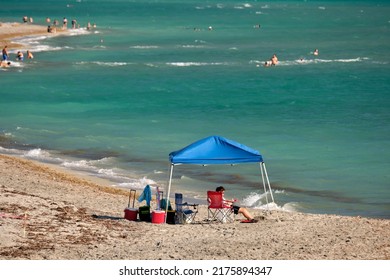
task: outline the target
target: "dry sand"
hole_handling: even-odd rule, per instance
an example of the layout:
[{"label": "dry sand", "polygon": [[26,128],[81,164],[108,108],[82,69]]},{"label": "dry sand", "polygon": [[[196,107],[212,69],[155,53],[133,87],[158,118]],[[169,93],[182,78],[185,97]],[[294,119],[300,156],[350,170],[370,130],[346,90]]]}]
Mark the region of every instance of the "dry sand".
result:
[{"label": "dry sand", "polygon": [[43,164],[0,154],[0,259],[8,260],[27,259],[40,259],[114,260],[118,259],[209,260],[219,259],[246,260],[266,259],[273,260],[303,260],[308,259],[323,260],[327,259],[370,260],[388,260],[390,256],[390,220],[280,212],[263,213],[250,209],[256,216],[265,218],[254,224],[239,223],[240,215],[234,223],[222,224],[206,222],[207,214],[207,206],[200,207],[196,223],[183,225],[155,224],[137,221],[129,221],[123,218],[128,202],[128,191],[114,188],[102,183],[98,184],[94,182]]}]

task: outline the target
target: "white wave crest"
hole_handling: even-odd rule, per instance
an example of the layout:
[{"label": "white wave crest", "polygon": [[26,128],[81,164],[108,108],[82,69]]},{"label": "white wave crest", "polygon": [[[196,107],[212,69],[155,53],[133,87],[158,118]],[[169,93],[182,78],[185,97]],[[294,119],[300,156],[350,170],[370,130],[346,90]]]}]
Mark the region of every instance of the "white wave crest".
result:
[{"label": "white wave crest", "polygon": [[70,36],[85,35],[90,34],[90,31],[85,28],[78,28],[74,29],[68,29],[68,32],[64,33],[64,35]]},{"label": "white wave crest", "polygon": [[227,65],[227,63],[223,63],[217,62],[213,63],[195,62],[169,62],[171,63],[166,63],[167,65],[179,67],[183,67],[200,66],[214,66],[223,65]]},{"label": "white wave crest", "polygon": [[153,188],[157,185],[155,181],[152,180],[145,177],[144,177],[140,179],[134,179],[126,181],[128,182],[123,182],[116,185],[116,186],[124,188],[134,189],[143,190],[146,185],[150,185]]},{"label": "white wave crest", "polygon": [[203,48],[206,46],[194,45],[182,45],[178,47],[185,48]]},{"label": "white wave crest", "polygon": [[93,61],[92,62],[86,61],[81,61],[74,64],[80,65],[84,65],[93,64],[101,66],[113,67],[124,66],[128,65],[128,63],[126,62],[111,62]]},{"label": "white wave crest", "polygon": [[23,152],[19,150],[15,149],[11,149],[5,148],[0,146],[0,153],[2,154],[17,155],[19,156],[23,154]]},{"label": "white wave crest", "polygon": [[96,170],[96,167],[92,166],[91,162],[87,160],[81,160],[77,161],[64,161],[61,165],[67,168],[80,170],[81,171],[89,171]]},{"label": "white wave crest", "polygon": [[34,149],[27,151],[25,151],[22,153],[22,157],[43,162],[57,164],[61,162],[62,160],[58,158],[52,156],[52,154],[48,151],[37,148],[38,149]]},{"label": "white wave crest", "polygon": [[[281,206],[276,203],[271,201],[271,197],[268,191],[267,193],[262,193],[252,192],[242,200],[241,205],[248,207],[255,208],[253,209],[270,210],[277,210],[282,211],[297,212],[298,207],[299,208],[297,203],[288,203],[282,206]],[[274,194],[279,194],[284,193],[283,189],[282,191],[275,191]]]},{"label": "white wave crest", "polygon": [[[19,49],[20,51],[24,51],[29,50],[33,52],[54,51],[62,50],[63,49],[68,47],[60,48],[62,47],[53,47],[48,45],[42,44],[42,41],[44,41],[48,39],[48,38],[52,38],[52,36],[46,35],[32,35],[14,39],[12,42],[14,42],[24,46]],[[79,28],[77,29],[70,29],[66,32],[61,33],[61,36],[73,36],[86,35],[91,33],[85,28]]]},{"label": "white wave crest", "polygon": [[128,64],[129,63],[123,62],[101,62],[97,61],[92,63],[103,66],[115,67],[118,66],[124,66]]},{"label": "white wave crest", "polygon": [[155,49],[159,48],[158,46],[150,45],[138,45],[134,46],[130,46],[129,48],[134,49]]},{"label": "white wave crest", "polygon": [[[303,58],[295,60],[293,60],[279,61],[278,65],[275,67],[282,66],[301,65],[316,64],[320,64],[327,63],[325,64],[332,63],[357,63],[369,60],[369,58],[367,57],[356,57],[358,58],[354,58],[326,59],[317,59],[319,58],[313,59],[307,59]],[[259,61],[255,60],[251,60],[250,63],[259,63]],[[265,62],[260,62],[261,65]]]},{"label": "white wave crest", "polygon": [[27,151],[24,155],[29,158],[46,158],[50,157],[50,153],[39,148],[37,149],[35,149]]}]

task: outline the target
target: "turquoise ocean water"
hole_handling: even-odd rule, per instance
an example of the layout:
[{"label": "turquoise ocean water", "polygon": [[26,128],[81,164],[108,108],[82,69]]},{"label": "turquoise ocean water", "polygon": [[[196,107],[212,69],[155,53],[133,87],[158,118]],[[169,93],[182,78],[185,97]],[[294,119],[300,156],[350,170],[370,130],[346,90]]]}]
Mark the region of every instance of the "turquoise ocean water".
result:
[{"label": "turquoise ocean water", "polygon": [[[12,68],[0,69],[0,153],[15,155],[60,165],[73,170],[108,179],[116,186],[142,189],[147,183],[166,189],[169,169],[168,154],[204,137],[218,135],[234,140],[260,151],[266,163],[277,207],[292,211],[390,218],[389,161],[390,125],[390,4],[386,1],[265,1],[83,0],[69,1],[6,0],[0,11],[0,22],[21,22],[23,16],[32,17],[36,24],[46,25],[45,18],[76,20],[81,27],[67,35],[48,38],[44,36],[23,38],[17,41],[28,44],[35,57],[31,61],[15,62],[15,50],[11,50]],[[243,206],[265,208],[258,165],[245,164],[234,166],[179,166],[175,168],[172,192],[184,192],[186,197],[203,201],[207,190],[223,184],[229,191],[230,196],[238,198]],[[281,62],[274,68],[261,65],[275,53]],[[87,21],[98,26],[90,31],[86,30]],[[312,56],[317,47],[320,55]]]}]

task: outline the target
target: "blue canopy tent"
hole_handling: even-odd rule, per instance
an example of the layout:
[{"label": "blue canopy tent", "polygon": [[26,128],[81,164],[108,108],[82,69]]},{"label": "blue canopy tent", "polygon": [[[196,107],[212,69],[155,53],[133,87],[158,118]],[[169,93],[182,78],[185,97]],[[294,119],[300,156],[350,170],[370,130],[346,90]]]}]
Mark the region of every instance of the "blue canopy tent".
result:
[{"label": "blue canopy tent", "polygon": [[[268,189],[273,203],[274,200],[269,180],[264,161],[260,153],[253,149],[234,141],[218,136],[211,136],[197,141],[180,150],[169,153],[170,167],[170,173],[168,185],[167,196],[169,198],[171,189],[174,166],[182,164],[198,164],[202,165],[215,164],[227,164],[250,163],[259,163],[264,191],[266,194]],[[268,203],[268,195],[266,195],[267,205]]]}]

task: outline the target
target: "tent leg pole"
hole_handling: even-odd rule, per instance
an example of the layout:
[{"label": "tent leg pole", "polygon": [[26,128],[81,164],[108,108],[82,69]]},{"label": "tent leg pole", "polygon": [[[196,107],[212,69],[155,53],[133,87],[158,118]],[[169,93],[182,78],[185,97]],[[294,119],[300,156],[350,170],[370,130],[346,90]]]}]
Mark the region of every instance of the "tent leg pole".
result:
[{"label": "tent leg pole", "polygon": [[265,177],[266,177],[269,190],[271,195],[272,201],[274,203],[275,203],[274,198],[272,192],[271,186],[269,180],[269,179],[266,168],[265,163],[261,163],[263,164],[263,168],[265,173]]},{"label": "tent leg pole", "polygon": [[259,164],[259,165],[261,173],[263,186],[264,188],[264,192],[266,199],[267,208],[269,211],[268,206],[269,202],[268,201],[268,197],[266,187],[264,176],[264,172],[263,170],[262,163]]},{"label": "tent leg pole", "polygon": [[170,172],[168,185],[167,198],[165,213],[165,224],[167,220],[168,209],[169,203],[170,192],[172,179],[173,173],[173,171],[174,166],[172,163],[170,167]]},{"label": "tent leg pole", "polygon": [[[267,181],[268,186],[271,196],[273,203],[275,203],[274,200],[274,198],[272,192],[271,186],[269,180],[269,179],[266,168],[264,161],[263,164],[262,162],[264,171]],[[278,211],[276,211],[277,219],[278,222],[281,222],[280,217],[279,219]]]}]

